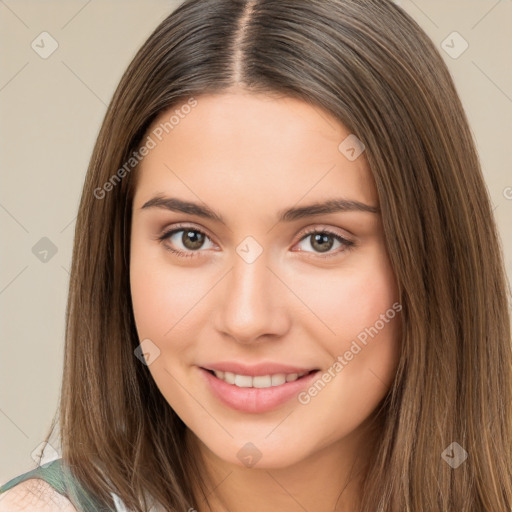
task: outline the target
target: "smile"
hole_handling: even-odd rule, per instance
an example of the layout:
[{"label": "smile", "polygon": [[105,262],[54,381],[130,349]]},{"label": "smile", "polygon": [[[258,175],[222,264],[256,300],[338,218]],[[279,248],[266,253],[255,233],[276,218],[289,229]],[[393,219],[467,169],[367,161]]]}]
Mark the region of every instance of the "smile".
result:
[{"label": "smile", "polygon": [[[219,365],[215,368],[198,367],[199,373],[210,395],[217,402],[231,409],[246,413],[260,414],[274,410],[288,403],[299,403],[294,398],[312,384],[320,370],[309,370],[302,368],[285,367],[281,365],[261,365],[250,367],[234,364]],[[222,370],[219,366],[225,366]]]},{"label": "smile", "polygon": [[285,374],[281,373],[270,375],[255,376],[236,374],[231,372],[213,371],[213,372],[217,378],[229,384],[244,388],[265,388],[281,386],[287,382],[293,382],[307,374],[310,372],[294,373]]}]

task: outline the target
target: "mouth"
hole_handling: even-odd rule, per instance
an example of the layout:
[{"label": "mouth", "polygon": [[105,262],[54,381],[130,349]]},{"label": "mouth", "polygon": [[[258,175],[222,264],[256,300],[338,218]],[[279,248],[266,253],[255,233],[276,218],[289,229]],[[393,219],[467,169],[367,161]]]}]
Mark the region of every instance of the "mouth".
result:
[{"label": "mouth", "polygon": [[230,385],[234,385],[241,388],[258,388],[260,389],[280,386],[286,383],[296,381],[312,373],[317,371],[316,369],[299,373],[279,373],[253,376],[251,375],[238,374],[233,372],[216,370],[203,369],[218,379],[223,381]]},{"label": "mouth", "polygon": [[299,393],[311,385],[320,373],[320,369],[307,370],[298,368],[281,373],[269,373],[263,374],[264,370],[254,371],[246,371],[246,373],[237,373],[231,371],[201,367],[197,367],[209,393],[215,401],[236,411],[255,414],[273,411],[286,404],[292,402],[293,398],[298,398]]}]

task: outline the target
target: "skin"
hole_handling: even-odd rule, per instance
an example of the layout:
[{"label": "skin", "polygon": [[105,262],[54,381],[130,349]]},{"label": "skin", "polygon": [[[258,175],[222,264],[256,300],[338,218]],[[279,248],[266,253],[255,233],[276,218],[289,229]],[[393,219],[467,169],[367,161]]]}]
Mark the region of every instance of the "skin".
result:
[{"label": "skin", "polygon": [[[398,362],[400,330],[399,313],[305,406],[293,398],[273,411],[257,414],[236,411],[219,402],[202,380],[198,365],[222,360],[239,361],[247,364],[270,361],[327,371],[366,327],[372,326],[398,299],[396,284],[386,250],[380,214],[357,211],[323,214],[277,224],[277,211],[334,198],[352,199],[378,208],[378,195],[364,154],[351,162],[337,147],[351,133],[327,112],[294,98],[254,94],[235,89],[222,94],[197,96],[197,105],[145,157],[139,166],[133,206],[130,275],[134,314],[140,340],[149,339],[161,353],[147,366],[164,397],[186,424],[204,460],[204,472],[211,477],[213,493],[209,497],[214,511],[307,510],[351,510],[358,492],[358,468],[372,457],[368,420],[386,393],[394,377]],[[225,219],[226,225],[191,214],[174,212],[161,208],[140,208],[158,193],[207,205]],[[311,237],[303,234],[309,228],[327,229],[356,243],[350,250],[334,239],[327,259]],[[157,237],[180,222],[207,235],[201,248],[183,244],[182,231],[160,242]],[[235,250],[247,236],[252,236],[264,252],[250,265]],[[261,459],[251,468],[244,466],[236,454],[249,441],[261,452]],[[180,257],[165,249],[166,245],[190,253],[195,251],[196,257]],[[171,115],[166,111],[153,124],[146,135]],[[201,501],[193,506],[201,512],[207,509]]]}]

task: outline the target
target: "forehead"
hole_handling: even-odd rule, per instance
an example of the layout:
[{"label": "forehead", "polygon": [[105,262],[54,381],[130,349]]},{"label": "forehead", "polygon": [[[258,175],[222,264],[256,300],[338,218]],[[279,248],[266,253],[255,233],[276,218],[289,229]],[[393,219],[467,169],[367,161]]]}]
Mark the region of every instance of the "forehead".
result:
[{"label": "forehead", "polygon": [[236,92],[223,94],[196,96],[193,102],[185,101],[160,114],[147,131],[144,141],[152,140],[152,148],[142,160],[137,170],[136,203],[140,204],[156,193],[180,194],[190,199],[211,202],[220,208],[223,202],[253,210],[299,202],[303,197],[306,202],[328,197],[344,197],[373,205],[378,205],[377,195],[364,152],[354,160],[354,152],[346,154],[347,146],[353,146],[354,137],[346,127],[324,110],[294,98]]}]

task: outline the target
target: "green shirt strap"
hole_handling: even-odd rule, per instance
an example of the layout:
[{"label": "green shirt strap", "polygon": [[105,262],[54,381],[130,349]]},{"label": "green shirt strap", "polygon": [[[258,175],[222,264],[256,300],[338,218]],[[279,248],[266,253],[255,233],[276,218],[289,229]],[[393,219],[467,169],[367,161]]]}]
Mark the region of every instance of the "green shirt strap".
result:
[{"label": "green shirt strap", "polygon": [[78,506],[79,510],[90,511],[94,511],[115,512],[115,509],[106,508],[99,505],[97,501],[88,493],[84,489],[80,483],[74,478],[70,470],[64,463],[62,459],[58,459],[42,465],[34,469],[20,475],[10,480],[0,487],[0,494],[12,488],[23,481],[33,478],[39,478],[45,481],[59,493],[68,498],[75,507]]},{"label": "green shirt strap", "polygon": [[66,495],[66,489],[62,477],[62,472],[63,470],[61,462],[60,464],[61,459],[59,459],[46,464],[45,464],[18,476],[10,480],[2,486],[0,486],[0,494],[12,488],[23,481],[33,478],[39,478],[45,481],[61,494]]}]

